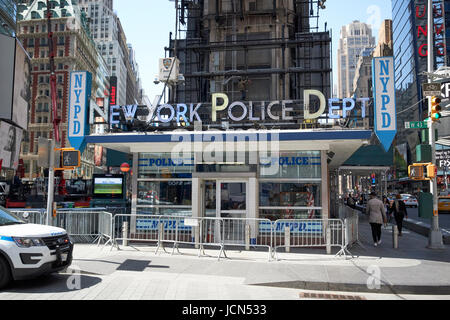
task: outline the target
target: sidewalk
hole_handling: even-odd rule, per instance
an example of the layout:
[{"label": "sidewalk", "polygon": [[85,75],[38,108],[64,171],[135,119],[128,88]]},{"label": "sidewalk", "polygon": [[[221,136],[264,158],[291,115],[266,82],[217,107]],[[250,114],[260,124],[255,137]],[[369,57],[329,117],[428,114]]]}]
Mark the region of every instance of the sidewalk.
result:
[{"label": "sidewalk", "polygon": [[[198,257],[198,250],[182,248],[172,256],[170,247],[155,254],[157,248],[148,246],[115,248],[92,245],[75,244],[73,264],[67,272],[41,279],[17,283],[0,293],[0,300],[31,299],[57,299],[85,300],[103,299],[123,300],[134,299],[151,300],[156,299],[197,300],[288,300],[300,299],[303,290],[338,292],[362,296],[368,299],[418,299],[418,294],[427,299],[450,299],[450,247],[440,250],[430,250],[426,248],[427,238],[406,230],[399,240],[400,249],[392,249],[392,235],[389,229],[383,229],[382,246],[373,247],[369,223],[362,216],[360,226],[360,240],[365,248],[356,245],[349,249],[354,259],[325,254],[325,249],[309,249],[299,250],[291,249],[292,253],[278,253],[279,261],[268,261],[268,252],[226,250],[227,258],[217,259],[218,250],[206,250],[207,256]],[[66,285],[76,270],[80,270],[80,289],[72,290]],[[381,286],[376,288],[378,278]]]},{"label": "sidewalk", "polygon": [[[118,271],[133,271],[137,277],[148,272],[165,276],[172,275],[177,278],[203,277],[209,281],[223,281],[223,276],[230,281],[237,281],[245,285],[298,289],[398,294],[441,294],[450,295],[450,248],[446,247],[443,251],[426,249],[427,239],[413,232],[405,231],[403,237],[399,238],[399,249],[393,249],[391,229],[383,229],[383,244],[377,248],[373,246],[370,227],[362,216],[360,227],[360,240],[364,247],[355,246],[349,250],[356,257],[353,259],[324,254],[325,250],[312,249],[296,250],[291,248],[291,253],[278,253],[279,261],[268,262],[268,252],[226,251],[228,258],[217,261],[218,250],[206,250],[208,257],[198,257],[198,251],[194,249],[180,249],[181,254],[176,252],[172,257],[170,248],[167,252],[161,251],[155,255],[156,247],[121,247],[122,250],[81,245],[76,246],[73,264],[88,274],[111,275]],[[373,290],[369,289],[367,284],[374,270],[380,270],[381,288]]]}]

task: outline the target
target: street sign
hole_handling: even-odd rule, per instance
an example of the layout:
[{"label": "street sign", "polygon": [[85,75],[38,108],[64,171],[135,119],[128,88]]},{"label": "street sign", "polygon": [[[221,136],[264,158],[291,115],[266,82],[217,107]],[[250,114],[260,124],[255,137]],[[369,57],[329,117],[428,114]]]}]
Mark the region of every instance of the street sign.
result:
[{"label": "street sign", "polygon": [[80,166],[80,152],[78,151],[62,151],[62,166],[65,168],[75,168]]},{"label": "street sign", "polygon": [[374,130],[385,151],[389,150],[397,133],[397,117],[396,108],[395,85],[395,74],[394,57],[378,57],[373,59],[372,65],[373,75],[374,116]]},{"label": "street sign", "polygon": [[405,122],[405,128],[408,129],[425,129],[429,128],[428,123],[427,121],[418,121],[414,122]]},{"label": "street sign", "polygon": [[423,93],[425,97],[437,96],[441,96],[442,94],[442,87],[441,83],[424,83],[423,85],[422,83]]},{"label": "street sign", "polygon": [[68,120],[68,139],[71,146],[77,150],[83,151],[86,146],[85,138],[89,133],[89,127],[88,120],[92,81],[92,74],[86,71],[74,71],[70,73]]}]

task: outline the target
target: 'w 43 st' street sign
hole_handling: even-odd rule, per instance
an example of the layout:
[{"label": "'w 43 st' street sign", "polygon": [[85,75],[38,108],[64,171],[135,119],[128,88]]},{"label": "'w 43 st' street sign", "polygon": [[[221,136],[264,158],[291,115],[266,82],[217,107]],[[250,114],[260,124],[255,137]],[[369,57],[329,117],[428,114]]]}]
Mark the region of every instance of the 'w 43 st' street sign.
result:
[{"label": "'w 43 st' street sign", "polygon": [[428,127],[428,122],[424,121],[418,121],[414,122],[405,122],[405,128],[408,129],[427,129]]}]

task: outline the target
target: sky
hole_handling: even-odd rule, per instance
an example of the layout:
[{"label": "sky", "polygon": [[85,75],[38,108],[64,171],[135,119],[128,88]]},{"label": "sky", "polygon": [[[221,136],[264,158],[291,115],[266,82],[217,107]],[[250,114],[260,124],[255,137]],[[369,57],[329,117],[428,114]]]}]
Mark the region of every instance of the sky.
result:
[{"label": "sky", "polygon": [[[127,42],[132,44],[136,52],[136,58],[143,83],[143,87],[151,102],[157,94],[162,94],[163,86],[154,84],[154,79],[158,72],[159,59],[164,57],[164,47],[169,46],[169,33],[175,31],[175,2],[168,0],[114,0],[114,10],[120,19],[127,38]],[[378,41],[378,33],[381,22],[385,19],[391,19],[391,0],[326,0],[326,10],[321,10],[321,16],[319,20],[319,31],[323,31],[327,21],[327,29],[332,29],[333,45],[333,83],[336,83],[337,75],[337,50],[341,27],[355,20],[365,22],[373,26],[373,34]]]}]

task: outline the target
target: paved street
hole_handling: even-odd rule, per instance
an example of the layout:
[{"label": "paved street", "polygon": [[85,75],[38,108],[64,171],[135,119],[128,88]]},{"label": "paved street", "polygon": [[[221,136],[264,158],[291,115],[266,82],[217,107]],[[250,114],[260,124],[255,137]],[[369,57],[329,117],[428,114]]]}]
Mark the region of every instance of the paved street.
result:
[{"label": "paved street", "polygon": [[[207,256],[198,257],[198,250],[182,248],[172,256],[170,249],[155,254],[155,247],[121,247],[121,251],[100,246],[79,244],[75,246],[72,270],[81,270],[80,278],[74,277],[71,270],[67,273],[48,276],[40,279],[15,283],[0,293],[0,300],[42,299],[47,300],[152,300],[156,299],[167,300],[287,300],[310,299],[309,293],[331,293],[368,299],[450,299],[450,247],[438,251],[426,249],[427,239],[408,230],[400,240],[399,250],[393,249],[390,229],[383,229],[383,244],[375,249],[371,244],[369,224],[362,218],[360,229],[360,240],[364,247],[356,246],[350,249],[355,259],[325,255],[325,250],[292,250],[298,253],[278,253],[279,261],[268,261],[267,252],[251,252],[227,250],[228,259],[217,260],[217,250],[206,250]],[[379,289],[368,288],[378,283],[377,278],[380,285]]]},{"label": "paved street", "polygon": [[[419,218],[419,213],[417,208],[407,208],[408,213],[408,217],[415,220],[423,222],[427,224],[431,224],[431,219]],[[440,227],[449,231],[450,231],[450,214],[448,213],[446,214],[440,214],[439,217],[439,221]]]}]

